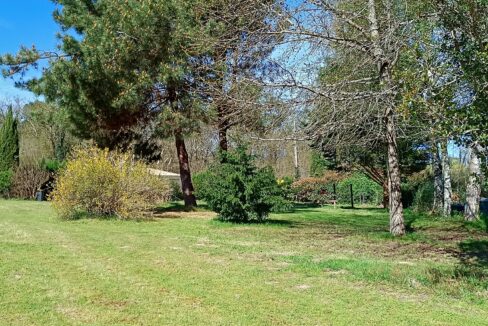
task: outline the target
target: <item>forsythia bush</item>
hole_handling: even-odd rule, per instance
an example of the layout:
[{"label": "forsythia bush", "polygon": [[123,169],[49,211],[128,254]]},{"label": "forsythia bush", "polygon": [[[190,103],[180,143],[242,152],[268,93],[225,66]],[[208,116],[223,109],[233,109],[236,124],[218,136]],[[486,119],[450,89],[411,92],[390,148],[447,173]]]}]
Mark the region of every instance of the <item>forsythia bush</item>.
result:
[{"label": "forsythia bush", "polygon": [[123,219],[136,218],[141,218],[147,215],[149,209],[159,202],[167,198],[170,193],[170,188],[167,182],[156,176],[150,174],[145,164],[132,160],[130,155],[117,152],[111,152],[94,148],[82,149],[75,150],[70,160],[66,163],[66,167],[61,170],[56,181],[55,188],[50,197],[53,205],[60,217],[67,219],[73,219],[85,214],[96,216],[116,216]]}]

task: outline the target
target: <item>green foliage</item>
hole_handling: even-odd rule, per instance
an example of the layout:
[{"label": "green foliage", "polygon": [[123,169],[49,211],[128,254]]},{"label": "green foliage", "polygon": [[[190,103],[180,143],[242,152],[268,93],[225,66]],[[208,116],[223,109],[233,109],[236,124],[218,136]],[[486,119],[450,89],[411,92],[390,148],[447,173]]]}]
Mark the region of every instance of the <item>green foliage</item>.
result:
[{"label": "green foliage", "polygon": [[234,151],[220,153],[220,158],[219,162],[213,165],[205,172],[195,175],[194,182],[196,189],[196,195],[201,199],[205,200],[211,209],[219,214],[220,219],[228,221],[246,222],[253,221],[263,221],[268,215],[273,208],[278,208],[285,203],[282,192],[277,183],[273,170],[269,167],[261,168],[257,168],[254,163],[254,157],[246,153],[246,147],[240,146]]},{"label": "green foliage", "polygon": [[179,182],[172,180],[171,182],[170,180],[171,198],[172,201],[176,201],[183,200],[184,197],[181,188],[181,184],[180,186]]},{"label": "green foliage", "polygon": [[12,182],[13,172],[10,168],[9,170],[6,170],[0,171],[0,196],[6,196],[8,193]]},{"label": "green foliage", "polygon": [[310,172],[310,176],[315,177],[322,177],[327,170],[331,168],[332,164],[331,162],[324,158],[322,154],[317,151],[313,150],[311,153]]},{"label": "green foliage", "polygon": [[19,146],[18,123],[13,113],[12,107],[9,107],[2,125],[0,129],[0,195],[5,195],[8,191],[10,187],[13,174],[13,170],[18,163],[19,155]]},{"label": "green foliage", "polygon": [[365,175],[365,174],[357,172],[349,176],[343,180],[338,183],[337,189],[338,201],[341,202],[346,203],[350,202],[350,185],[352,185],[353,189],[354,202],[360,204],[366,204],[379,205],[382,201],[382,187],[380,186]]},{"label": "green foliage", "polygon": [[[486,108],[488,104],[488,90],[486,86],[488,79],[488,48],[486,44],[486,36],[488,32],[488,1],[484,0],[470,1],[455,0],[451,1],[437,1],[440,22],[444,30],[443,48],[454,62],[450,65],[457,67],[463,72],[458,74],[463,83],[458,86],[468,99],[463,99],[463,107],[461,111],[456,104],[448,113],[446,121],[464,121],[460,124],[450,125],[451,132],[455,129],[460,141],[465,143],[469,146],[471,142],[476,141],[483,144],[484,148],[488,143],[488,135],[485,131],[488,127],[488,119],[486,113]],[[468,135],[465,130],[469,130]]]},{"label": "green foliage", "polygon": [[56,181],[55,189],[51,195],[52,204],[62,219],[73,219],[86,214],[93,216],[116,216],[123,219],[141,218],[147,215],[150,209],[169,196],[169,186],[160,177],[150,174],[146,165],[141,162],[133,161],[129,154],[125,154],[92,148],[86,149],[81,148],[76,150],[66,164],[66,168],[61,171]]},{"label": "green foliage", "polygon": [[47,171],[50,172],[56,173],[66,165],[66,161],[61,161],[54,159],[43,159],[41,162],[41,168],[42,168]]},{"label": "green foliage", "polygon": [[433,206],[434,194],[434,183],[430,180],[421,184],[417,189],[414,196],[412,208],[417,212],[428,212],[432,211]]}]

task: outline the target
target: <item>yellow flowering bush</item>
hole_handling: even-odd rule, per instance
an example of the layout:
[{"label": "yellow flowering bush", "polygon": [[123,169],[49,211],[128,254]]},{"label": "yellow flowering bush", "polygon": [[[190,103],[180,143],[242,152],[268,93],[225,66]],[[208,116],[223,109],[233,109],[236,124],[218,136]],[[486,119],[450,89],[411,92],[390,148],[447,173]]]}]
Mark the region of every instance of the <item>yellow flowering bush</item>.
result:
[{"label": "yellow flowering bush", "polygon": [[53,206],[61,218],[68,219],[75,219],[82,215],[99,216],[116,216],[121,219],[142,218],[148,215],[150,209],[160,202],[169,198],[170,194],[170,188],[167,182],[157,176],[150,174],[147,167],[144,163],[132,160],[129,154],[93,148],[77,148],[68,161],[65,168],[60,171],[56,181],[55,188],[50,197]]}]

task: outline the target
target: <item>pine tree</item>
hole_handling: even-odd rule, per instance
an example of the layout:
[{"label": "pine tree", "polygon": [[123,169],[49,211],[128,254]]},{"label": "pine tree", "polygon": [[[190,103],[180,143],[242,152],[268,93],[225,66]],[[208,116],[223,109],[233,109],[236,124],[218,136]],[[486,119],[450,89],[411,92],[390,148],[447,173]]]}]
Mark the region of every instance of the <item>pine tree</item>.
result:
[{"label": "pine tree", "polygon": [[13,113],[12,107],[9,107],[3,124],[0,129],[0,194],[7,192],[10,186],[14,167],[18,164],[19,154],[19,148],[18,123]]}]

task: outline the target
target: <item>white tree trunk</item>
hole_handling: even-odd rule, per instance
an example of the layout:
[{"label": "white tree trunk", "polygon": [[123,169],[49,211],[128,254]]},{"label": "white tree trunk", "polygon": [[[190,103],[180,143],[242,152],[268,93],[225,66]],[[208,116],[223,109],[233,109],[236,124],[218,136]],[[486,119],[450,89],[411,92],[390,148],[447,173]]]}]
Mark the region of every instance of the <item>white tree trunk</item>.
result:
[{"label": "white tree trunk", "polygon": [[451,215],[452,195],[451,179],[450,172],[450,165],[447,147],[447,143],[441,143],[441,157],[442,167],[443,189],[443,207],[442,214],[444,217],[448,217]]},{"label": "white tree trunk", "polygon": [[476,148],[473,146],[470,150],[469,169],[469,173],[470,173],[466,191],[466,202],[464,214],[464,219],[467,221],[473,221],[479,218],[480,202],[481,191],[480,180],[481,175],[480,162]]},{"label": "white tree trunk", "polygon": [[440,144],[436,143],[435,142],[435,146],[432,151],[433,158],[432,161],[432,166],[434,177],[434,194],[433,209],[434,213],[439,214],[443,211],[443,176],[440,153],[440,147],[439,149]]},{"label": "white tree trunk", "polygon": [[294,132],[294,136],[295,138],[293,146],[294,152],[294,161],[295,179],[297,179],[297,181],[300,177],[299,162],[298,151],[298,142],[296,138],[296,121],[295,119],[293,124]]}]

